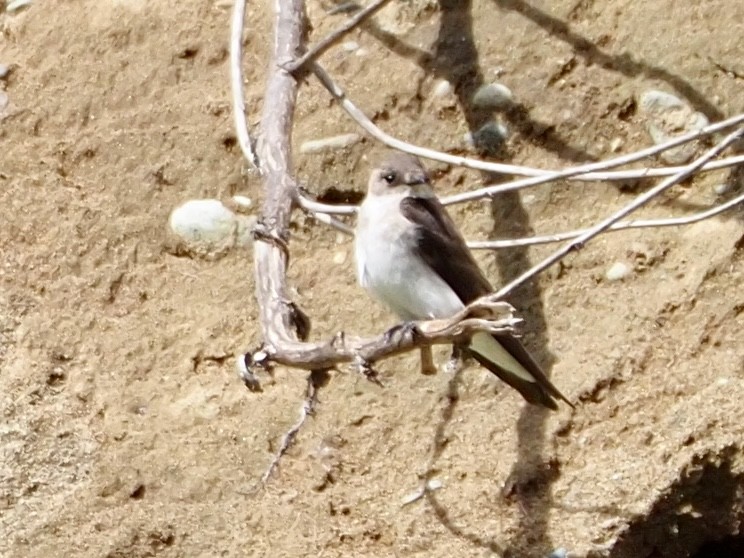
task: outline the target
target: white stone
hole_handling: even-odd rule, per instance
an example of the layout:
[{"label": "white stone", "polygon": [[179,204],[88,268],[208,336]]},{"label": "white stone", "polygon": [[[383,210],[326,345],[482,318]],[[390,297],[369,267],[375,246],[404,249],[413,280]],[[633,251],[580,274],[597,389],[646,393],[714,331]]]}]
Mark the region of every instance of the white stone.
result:
[{"label": "white stone", "polygon": [[473,105],[479,108],[498,108],[506,106],[513,102],[513,96],[511,90],[503,84],[497,83],[491,83],[480,86],[473,97],[472,101]]},{"label": "white stone", "polygon": [[427,481],[426,485],[426,489],[430,491],[435,491],[440,489],[443,487],[443,483],[441,480],[437,479],[431,479]]},{"label": "white stone", "polygon": [[628,276],[631,272],[631,268],[626,264],[622,262],[616,262],[606,272],[605,276],[608,281],[616,281],[621,280]]},{"label": "white stone", "polygon": [[610,151],[614,153],[620,150],[624,142],[621,138],[616,137],[611,140],[609,145]]},{"label": "white stone", "polygon": [[[640,110],[647,120],[647,131],[656,145],[664,143],[677,136],[700,130],[709,124],[707,117],[701,113],[696,111],[685,102],[671,94],[655,90],[648,90],[641,95],[639,105]],[[670,164],[679,165],[686,163],[694,156],[696,149],[695,141],[665,151],[659,155],[661,159]]]},{"label": "white stone", "polygon": [[32,0],[13,0],[8,3],[6,7],[6,12],[10,13],[21,9],[28,6],[32,3]]},{"label": "white stone", "polygon": [[449,96],[453,92],[453,88],[450,82],[443,79],[438,81],[434,86],[433,91],[434,96],[439,98]]},{"label": "white stone", "polygon": [[344,263],[347,259],[347,255],[346,251],[342,250],[338,251],[334,254],[333,259],[334,264],[340,265]]},{"label": "white stone", "polygon": [[718,195],[722,195],[726,194],[729,190],[729,185],[725,183],[719,183],[713,187],[714,192]]},{"label": "white stone", "polygon": [[0,79],[3,79],[7,77],[10,71],[10,67],[8,65],[0,63]]},{"label": "white stone", "polygon": [[238,205],[245,208],[250,208],[252,205],[252,201],[249,197],[241,195],[233,195],[232,200]]},{"label": "white stone", "polygon": [[347,51],[348,52],[352,52],[358,49],[360,45],[355,41],[346,41],[341,45],[343,50]]},{"label": "white stone", "polygon": [[361,140],[361,135],[354,133],[349,133],[320,139],[307,141],[301,144],[300,148],[300,152],[304,154],[318,153],[318,152],[343,149],[351,146]]},{"label": "white stone", "polygon": [[229,248],[237,245],[246,246],[252,243],[252,229],[255,224],[255,217],[237,215],[224,206],[219,200],[210,199],[188,200],[172,211],[169,220],[169,225],[172,231],[191,248],[202,250],[209,250]]}]

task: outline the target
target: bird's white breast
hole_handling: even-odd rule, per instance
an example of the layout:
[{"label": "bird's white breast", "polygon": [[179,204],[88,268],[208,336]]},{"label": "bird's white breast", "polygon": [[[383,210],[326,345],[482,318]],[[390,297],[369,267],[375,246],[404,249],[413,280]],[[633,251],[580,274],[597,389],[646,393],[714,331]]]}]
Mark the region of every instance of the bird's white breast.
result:
[{"label": "bird's white breast", "polygon": [[404,320],[449,317],[464,307],[456,293],[416,254],[412,236],[413,226],[400,212],[400,202],[407,194],[367,197],[360,208],[356,233],[355,249],[359,282],[374,296],[387,305]]}]

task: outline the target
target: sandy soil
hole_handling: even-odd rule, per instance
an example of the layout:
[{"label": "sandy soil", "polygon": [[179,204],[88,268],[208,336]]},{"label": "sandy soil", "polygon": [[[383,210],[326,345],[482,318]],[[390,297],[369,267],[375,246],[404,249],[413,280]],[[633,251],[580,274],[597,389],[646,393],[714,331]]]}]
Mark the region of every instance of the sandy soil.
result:
[{"label": "sandy soil", "polygon": [[[231,127],[227,53],[230,7],[222,0],[35,1],[28,10],[0,14],[0,62],[12,68],[0,85],[10,100],[0,119],[0,555],[9,557],[382,556],[543,556],[561,546],[577,557],[675,557],[692,555],[704,542],[740,532],[744,514],[744,392],[742,210],[681,229],[632,231],[603,236],[512,299],[527,318],[526,341],[577,408],[544,414],[473,366],[457,376],[422,377],[413,355],[380,365],[387,388],[373,387],[348,370],[338,371],[320,395],[320,405],[264,490],[252,492],[284,432],[296,419],[303,397],[305,373],[279,367],[258,395],[246,391],[233,370],[234,356],[260,343],[250,250],[236,250],[217,258],[188,258],[170,249],[166,225],[170,210],[186,199],[244,194],[260,203],[261,183],[246,172]],[[742,52],[744,5],[738,0],[632,2],[628,0],[442,2],[397,3],[352,36],[363,52],[335,48],[323,58],[328,68],[371,117],[390,134],[457,153],[467,152],[462,136],[492,116],[472,109],[469,100],[477,85],[497,79],[511,88],[518,105],[496,115],[512,132],[499,160],[548,168],[629,152],[650,143],[634,99],[650,87],[676,94],[715,121],[744,108]],[[292,242],[291,283],[319,338],[337,331],[380,332],[395,320],[355,285],[350,241],[298,214]],[[503,238],[583,227],[630,200],[640,185],[557,184],[457,209],[455,214],[469,238]],[[298,175],[320,194],[333,187],[358,196],[364,188],[372,139],[342,151],[296,157]],[[247,99],[252,124],[258,120],[270,39],[271,6],[251,1],[245,59]],[[697,177],[651,205],[642,215],[683,215],[719,201],[714,186],[729,183],[728,195],[742,190],[742,175],[725,171]],[[356,129],[312,79],[302,91],[295,132],[296,143]],[[477,255],[494,283],[513,277],[552,249],[543,247]],[[477,174],[436,166],[441,193],[476,188],[483,180]],[[326,2],[311,1],[314,39],[336,27],[344,16],[326,16]],[[409,506],[401,504],[428,477],[443,487]],[[608,282],[604,274],[614,262],[626,262],[634,271],[624,281]],[[456,85],[451,98],[432,94],[440,78]]]}]

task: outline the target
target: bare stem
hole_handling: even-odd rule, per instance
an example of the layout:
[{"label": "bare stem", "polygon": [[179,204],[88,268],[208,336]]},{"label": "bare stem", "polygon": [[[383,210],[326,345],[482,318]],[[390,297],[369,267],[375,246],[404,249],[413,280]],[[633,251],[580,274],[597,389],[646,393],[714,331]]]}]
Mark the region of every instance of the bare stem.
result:
[{"label": "bare stem", "polygon": [[[716,216],[744,202],[744,194],[707,210],[683,217],[626,221],[616,223],[608,228],[606,232],[642,228],[655,228],[690,225]],[[505,240],[471,241],[467,245],[472,249],[491,250],[526,246],[559,242],[579,237],[587,233],[589,229],[581,229],[559,233],[519,239]]]},{"label": "bare stem", "polygon": [[239,145],[244,156],[254,169],[261,168],[249,133],[245,112],[242,71],[242,45],[245,8],[245,0],[235,0],[234,4],[231,24],[230,53],[231,86],[234,122]]}]

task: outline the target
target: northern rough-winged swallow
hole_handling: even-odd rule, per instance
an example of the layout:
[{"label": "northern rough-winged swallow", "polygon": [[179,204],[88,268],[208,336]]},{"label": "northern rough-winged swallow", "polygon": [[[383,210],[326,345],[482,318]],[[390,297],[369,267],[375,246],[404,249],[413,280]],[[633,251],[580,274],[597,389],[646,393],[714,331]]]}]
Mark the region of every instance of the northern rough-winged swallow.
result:
[{"label": "northern rough-winged swallow", "polygon": [[[456,226],[433,192],[426,170],[415,156],[392,152],[371,174],[367,195],[359,210],[355,246],[359,283],[375,297],[387,305],[402,319],[407,321],[451,317],[472,301],[494,291],[483,275]],[[528,402],[557,410],[556,398],[570,403],[549,380],[532,357],[514,336],[507,334],[493,335],[483,332],[474,335],[465,350],[481,364],[520,393]]]}]

